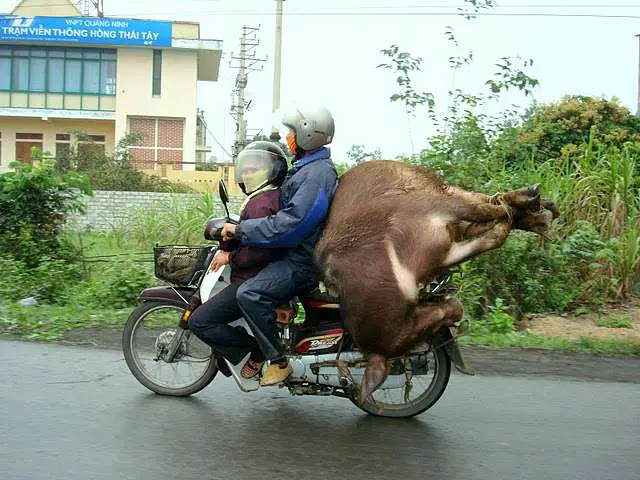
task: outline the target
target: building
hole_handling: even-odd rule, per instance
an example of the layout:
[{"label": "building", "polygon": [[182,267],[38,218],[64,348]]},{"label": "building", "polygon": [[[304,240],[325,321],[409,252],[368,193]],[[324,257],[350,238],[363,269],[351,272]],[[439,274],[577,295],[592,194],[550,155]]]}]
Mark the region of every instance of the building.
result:
[{"label": "building", "polygon": [[111,154],[126,133],[137,133],[141,139],[129,149],[133,165],[142,170],[166,170],[194,171],[197,158],[210,150],[204,145],[206,126],[195,105],[198,81],[217,81],[223,43],[218,40],[200,39],[199,23],[83,16],[71,1],[22,0],[10,15],[0,15],[0,173],[13,161],[33,162],[33,153],[39,150],[57,156],[73,146],[80,149],[89,142]]}]

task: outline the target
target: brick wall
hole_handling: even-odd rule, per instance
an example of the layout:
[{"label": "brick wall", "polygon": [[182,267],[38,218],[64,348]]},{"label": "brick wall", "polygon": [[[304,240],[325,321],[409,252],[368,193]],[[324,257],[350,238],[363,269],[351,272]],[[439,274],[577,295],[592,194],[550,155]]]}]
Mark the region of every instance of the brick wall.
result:
[{"label": "brick wall", "polygon": [[[140,209],[151,210],[160,210],[176,201],[187,209],[192,202],[201,198],[202,194],[175,194],[151,192],[94,191],[94,196],[86,198],[87,212],[83,215],[77,215],[69,219],[69,225],[71,229],[82,230],[88,228],[100,231],[108,230],[134,214]],[[239,213],[243,198],[231,198],[229,208],[232,213]],[[215,215],[224,216],[224,210],[221,202],[215,201]]]},{"label": "brick wall", "polygon": [[140,135],[142,138],[137,145],[130,147],[131,161],[133,166],[139,169],[154,169],[156,162],[160,163],[171,164],[175,170],[182,170],[184,131],[184,119],[137,117],[129,117],[129,130]]}]

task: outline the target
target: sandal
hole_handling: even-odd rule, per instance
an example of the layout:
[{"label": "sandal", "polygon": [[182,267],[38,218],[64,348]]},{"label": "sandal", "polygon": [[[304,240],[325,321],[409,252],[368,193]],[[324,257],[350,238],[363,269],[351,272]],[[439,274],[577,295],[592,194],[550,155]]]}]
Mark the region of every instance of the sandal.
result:
[{"label": "sandal", "polygon": [[252,378],[259,374],[263,366],[264,362],[255,361],[250,358],[244,365],[241,370],[241,376],[246,379]]}]

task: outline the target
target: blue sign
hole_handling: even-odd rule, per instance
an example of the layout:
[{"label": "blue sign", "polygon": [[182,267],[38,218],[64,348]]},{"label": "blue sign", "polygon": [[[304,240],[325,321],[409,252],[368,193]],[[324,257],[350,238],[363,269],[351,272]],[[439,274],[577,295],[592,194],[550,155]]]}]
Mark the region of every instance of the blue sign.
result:
[{"label": "blue sign", "polygon": [[172,43],[172,23],[159,21],[93,17],[56,17],[38,16],[34,17],[12,16],[0,16],[0,41],[41,42],[55,42],[133,46],[164,47],[170,47]]}]

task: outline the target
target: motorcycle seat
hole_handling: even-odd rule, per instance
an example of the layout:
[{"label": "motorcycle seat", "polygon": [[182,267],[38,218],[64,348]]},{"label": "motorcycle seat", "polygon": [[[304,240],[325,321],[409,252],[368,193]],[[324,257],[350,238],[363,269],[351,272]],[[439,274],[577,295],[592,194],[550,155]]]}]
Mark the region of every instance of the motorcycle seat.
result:
[{"label": "motorcycle seat", "polygon": [[311,301],[320,302],[328,304],[340,304],[340,299],[336,297],[331,296],[328,294],[323,292],[318,288],[317,288],[301,296],[300,299],[302,301]]}]

